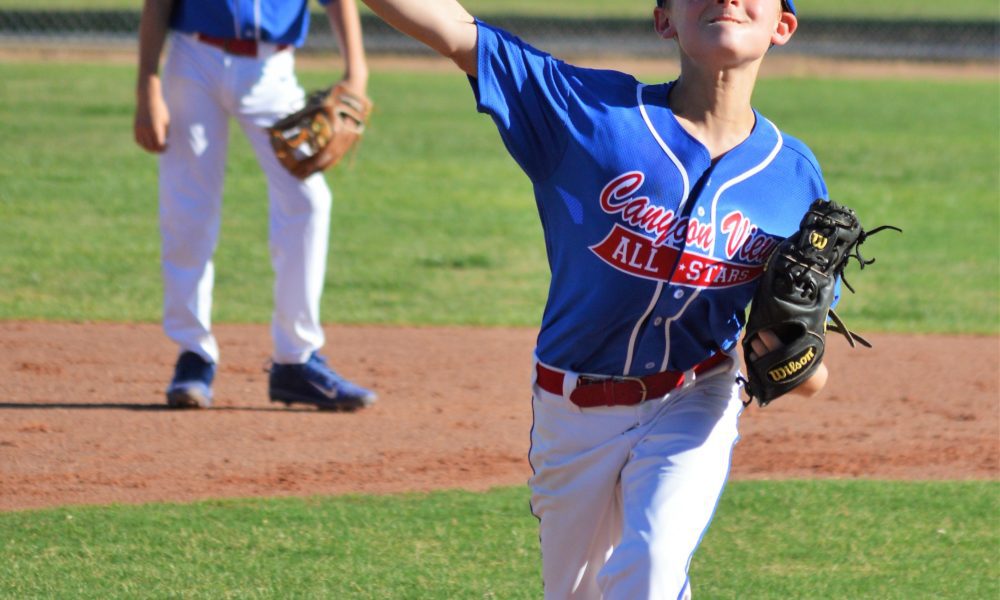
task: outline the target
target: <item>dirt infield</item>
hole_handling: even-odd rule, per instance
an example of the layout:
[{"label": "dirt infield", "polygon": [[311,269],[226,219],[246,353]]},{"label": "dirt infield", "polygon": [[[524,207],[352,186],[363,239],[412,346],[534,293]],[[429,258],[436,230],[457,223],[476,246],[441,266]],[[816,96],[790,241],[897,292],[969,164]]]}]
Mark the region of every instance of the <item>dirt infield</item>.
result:
[{"label": "dirt infield", "polygon": [[[375,388],[381,398],[374,408],[350,415],[289,408],[267,402],[265,365],[270,343],[266,326],[219,326],[218,334],[224,355],[216,385],[216,408],[204,411],[170,411],[164,407],[163,390],[171,374],[174,349],[155,325],[0,323],[0,510],[79,504],[132,503],[226,497],[413,491],[452,487],[477,490],[524,483],[531,472],[526,459],[530,425],[529,370],[534,334],[532,329],[328,327],[328,357],[343,374]],[[779,401],[765,409],[751,407],[742,419],[742,440],[735,451],[733,478],[792,478],[996,479],[1000,473],[1000,405],[998,401],[998,337],[874,335],[875,349],[851,351],[841,339],[832,341],[828,360],[835,379],[821,397],[807,402]]]}]

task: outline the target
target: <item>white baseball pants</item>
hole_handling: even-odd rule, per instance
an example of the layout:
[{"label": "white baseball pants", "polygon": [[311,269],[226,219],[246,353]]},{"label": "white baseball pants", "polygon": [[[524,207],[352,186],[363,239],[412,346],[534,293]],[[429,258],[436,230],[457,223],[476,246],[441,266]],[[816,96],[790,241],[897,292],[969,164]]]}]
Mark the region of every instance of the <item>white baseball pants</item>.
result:
[{"label": "white baseball pants", "polygon": [[159,162],[160,217],[165,333],[184,350],[192,351],[213,362],[219,362],[219,348],[210,328],[214,275],[213,256],[218,240],[230,118],[234,118],[248,139],[267,180],[269,203],[269,245],[274,275],[272,329],[275,363],[302,363],[325,342],[320,322],[320,302],[325,274],[332,196],[321,173],[301,181],[289,174],[274,157],[264,127],[304,105],[304,93],[295,76],[293,51],[278,51],[273,44],[262,44],[258,58],[234,56],[196,40],[193,36],[173,32],[163,73],[163,89],[171,120],[165,150]]},{"label": "white baseball pants", "polygon": [[532,513],[539,519],[545,599],[672,600],[691,598],[688,565],[711,519],[729,473],[732,450],[738,438],[737,425],[742,406],[736,379],[736,360],[730,361],[661,398],[630,407],[580,408],[570,402],[569,393],[575,386],[577,374],[566,373],[562,397],[533,386],[534,419],[529,457],[534,473],[530,481]]}]

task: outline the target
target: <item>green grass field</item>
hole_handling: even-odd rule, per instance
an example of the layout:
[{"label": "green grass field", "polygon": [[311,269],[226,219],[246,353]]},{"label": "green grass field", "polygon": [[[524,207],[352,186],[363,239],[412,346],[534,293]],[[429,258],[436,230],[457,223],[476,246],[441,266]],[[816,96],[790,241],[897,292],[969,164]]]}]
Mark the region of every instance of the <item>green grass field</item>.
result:
[{"label": "green grass field", "polygon": [[[526,489],[519,487],[483,493],[445,492],[425,495],[224,501],[191,504],[70,508],[0,513],[0,598],[538,598],[540,584],[535,520],[528,514]],[[379,107],[355,163],[328,175],[336,194],[330,268],[323,308],[327,322],[391,323],[535,324],[540,313],[546,285],[544,250],[528,184],[505,154],[488,118],[476,114],[465,79],[456,74],[377,72],[370,89]],[[758,87],[757,106],[790,133],[807,141],[821,160],[834,196],[856,207],[867,224],[894,223],[907,230],[903,237],[883,233],[864,246],[880,263],[853,278],[860,295],[846,298],[840,312],[856,330],[998,333],[1000,218],[1000,100],[995,82],[863,81],[769,78]],[[154,160],[131,143],[133,68],[123,66],[0,63],[0,283],[0,319],[157,321],[160,300]],[[839,598],[996,598],[1000,592],[1000,489],[997,482],[819,482],[735,482],[729,487],[691,570],[696,598]],[[270,290],[263,183],[247,147],[234,132],[218,266],[216,322],[265,322],[270,316]],[[325,83],[331,75],[309,70],[302,77],[307,88]]]},{"label": "green grass field", "polygon": [[[397,496],[215,501],[184,505],[79,507],[0,514],[0,598],[189,598],[514,599],[541,598],[536,523],[527,510],[527,491],[515,487],[483,493],[453,492]],[[992,599],[1000,593],[997,483],[789,482],[732,482],[690,570],[695,597],[705,599]]]},{"label": "green grass field", "polygon": [[[909,0],[892,0],[881,2],[872,2],[868,0],[796,0],[797,10],[801,18],[817,17],[952,20],[1000,20],[1000,5],[992,0],[962,0],[950,3],[916,2]],[[655,2],[651,0],[502,0],[465,0],[461,3],[471,12],[478,15],[501,14],[558,15],[588,17],[642,17],[650,14]],[[0,0],[0,10],[13,8],[50,9],[140,9],[142,0]]]},{"label": "green grass field", "polygon": [[[547,269],[540,229],[528,182],[506,154],[489,118],[476,113],[466,79],[458,74],[374,73],[370,90],[378,108],[354,163],[329,173],[335,196],[331,259],[322,311],[333,322],[536,325],[546,293]],[[880,262],[865,272],[847,271],[859,294],[846,297],[838,311],[859,331],[998,332],[998,232],[1000,228],[1000,103],[995,82],[940,82],[767,79],[760,83],[755,103],[787,132],[807,141],[821,160],[833,197],[856,208],[868,227],[892,222],[906,233],[877,235],[863,247]],[[158,321],[160,306],[155,158],[140,151],[131,140],[133,69],[127,66],[0,64],[0,114],[18,116],[0,119],[0,210],[0,318]],[[266,322],[270,317],[271,272],[267,256],[265,183],[241,134],[234,130],[224,204],[224,224],[217,260],[217,322]],[[302,75],[306,87],[318,86],[333,76],[311,70]]]}]

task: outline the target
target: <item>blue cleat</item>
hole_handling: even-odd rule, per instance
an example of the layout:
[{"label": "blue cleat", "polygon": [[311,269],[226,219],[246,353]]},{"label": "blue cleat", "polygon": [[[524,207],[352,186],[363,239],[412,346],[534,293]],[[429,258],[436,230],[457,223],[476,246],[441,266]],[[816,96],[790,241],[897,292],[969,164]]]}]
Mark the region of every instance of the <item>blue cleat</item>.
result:
[{"label": "blue cleat", "polygon": [[216,370],[216,364],[206,361],[199,355],[193,352],[185,351],[178,357],[173,378],[166,391],[167,405],[172,408],[209,408],[212,403],[212,391],[211,386]]},{"label": "blue cleat", "polygon": [[272,402],[283,402],[287,407],[294,403],[310,404],[324,410],[352,411],[370,406],[377,400],[376,394],[345,379],[330,368],[323,357],[314,352],[306,363],[300,364],[273,364],[270,369],[269,386],[269,395]]}]

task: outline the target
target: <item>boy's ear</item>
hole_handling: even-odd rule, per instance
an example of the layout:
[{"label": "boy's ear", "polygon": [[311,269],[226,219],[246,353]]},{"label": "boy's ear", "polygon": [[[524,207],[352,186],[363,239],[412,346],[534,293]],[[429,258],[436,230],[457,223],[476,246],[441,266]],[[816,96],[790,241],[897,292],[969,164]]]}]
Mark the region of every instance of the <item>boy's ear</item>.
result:
[{"label": "boy's ear", "polygon": [[772,45],[783,45],[787,43],[797,29],[797,19],[795,15],[790,12],[782,12],[771,40]]},{"label": "boy's ear", "polygon": [[673,39],[676,35],[676,30],[672,24],[668,10],[661,7],[656,7],[653,9],[654,23],[654,29],[659,36],[665,39]]}]

